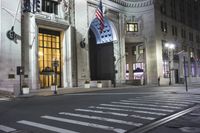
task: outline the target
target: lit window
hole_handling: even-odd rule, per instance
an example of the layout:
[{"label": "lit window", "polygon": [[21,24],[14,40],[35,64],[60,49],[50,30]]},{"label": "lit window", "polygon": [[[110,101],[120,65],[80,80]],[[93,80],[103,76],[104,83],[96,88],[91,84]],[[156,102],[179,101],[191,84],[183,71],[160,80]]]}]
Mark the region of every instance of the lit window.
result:
[{"label": "lit window", "polygon": [[168,33],[167,32],[167,23],[162,21],[161,22],[161,28],[162,32]]},{"label": "lit window", "polygon": [[127,23],[127,32],[138,32],[138,23]]}]

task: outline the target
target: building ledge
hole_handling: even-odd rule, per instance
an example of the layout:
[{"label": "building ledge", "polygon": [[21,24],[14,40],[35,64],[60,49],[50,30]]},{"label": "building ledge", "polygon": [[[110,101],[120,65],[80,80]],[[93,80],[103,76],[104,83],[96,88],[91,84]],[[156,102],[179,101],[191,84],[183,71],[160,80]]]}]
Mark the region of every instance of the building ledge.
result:
[{"label": "building ledge", "polygon": [[68,28],[70,24],[69,25],[69,21],[66,20],[58,17],[54,14],[37,14],[35,15],[36,23],[40,25],[53,27],[62,29],[66,29]]}]

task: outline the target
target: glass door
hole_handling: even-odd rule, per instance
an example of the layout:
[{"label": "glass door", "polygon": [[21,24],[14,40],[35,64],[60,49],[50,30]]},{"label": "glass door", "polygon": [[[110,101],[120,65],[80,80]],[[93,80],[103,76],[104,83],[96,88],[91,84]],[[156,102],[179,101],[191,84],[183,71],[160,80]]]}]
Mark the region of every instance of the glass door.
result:
[{"label": "glass door", "polygon": [[38,52],[39,58],[38,56],[38,61],[40,76],[40,84],[41,88],[45,88],[50,87],[54,82],[55,84],[55,77],[54,75],[55,69],[53,66],[52,62],[55,60],[57,60],[59,64],[58,68],[57,69],[57,85],[60,86],[61,86],[61,68],[62,64],[61,59],[61,49],[60,36],[60,32],[43,29],[39,29],[38,42]]}]

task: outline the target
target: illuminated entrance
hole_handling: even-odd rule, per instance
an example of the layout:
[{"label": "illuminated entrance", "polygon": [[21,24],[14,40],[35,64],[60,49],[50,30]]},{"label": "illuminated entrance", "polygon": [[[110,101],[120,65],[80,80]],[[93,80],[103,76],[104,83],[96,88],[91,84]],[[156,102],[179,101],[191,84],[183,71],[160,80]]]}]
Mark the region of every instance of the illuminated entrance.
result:
[{"label": "illuminated entrance", "polygon": [[59,66],[57,69],[57,85],[60,86],[61,86],[61,72],[62,74],[61,68],[62,64],[61,59],[61,50],[62,48],[60,40],[60,32],[48,30],[46,29],[39,29],[38,42],[38,60],[39,70],[40,86],[41,88],[45,88],[50,87],[54,82],[55,84],[54,74],[54,70],[52,62],[55,60],[57,60],[59,64]]}]

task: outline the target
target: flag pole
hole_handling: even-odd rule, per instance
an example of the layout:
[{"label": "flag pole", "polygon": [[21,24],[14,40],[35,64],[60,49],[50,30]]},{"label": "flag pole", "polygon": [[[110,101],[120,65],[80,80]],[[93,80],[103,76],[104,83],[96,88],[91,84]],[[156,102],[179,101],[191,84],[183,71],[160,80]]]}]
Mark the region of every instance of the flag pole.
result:
[{"label": "flag pole", "polygon": [[99,3],[95,10],[95,12],[93,13],[91,21],[90,21],[85,34],[84,35],[81,41],[81,43],[84,43],[85,40],[88,35],[89,30],[91,25],[93,21],[96,17],[93,16],[95,16],[101,2],[102,5],[102,0],[99,0]]}]

